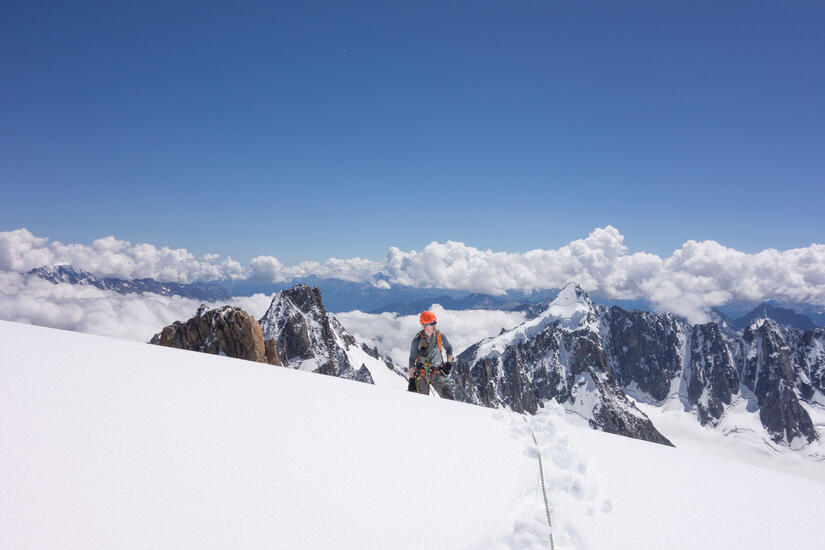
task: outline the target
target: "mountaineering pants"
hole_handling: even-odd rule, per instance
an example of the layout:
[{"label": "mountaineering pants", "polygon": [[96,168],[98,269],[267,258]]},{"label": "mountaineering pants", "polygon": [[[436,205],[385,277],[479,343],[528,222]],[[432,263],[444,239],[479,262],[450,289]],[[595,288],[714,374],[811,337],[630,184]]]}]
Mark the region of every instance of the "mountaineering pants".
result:
[{"label": "mountaineering pants", "polygon": [[445,377],[442,372],[436,372],[430,384],[425,377],[421,376],[416,378],[416,389],[418,393],[429,395],[431,385],[434,388],[438,395],[442,398],[453,400],[454,398],[452,386],[452,382]]}]

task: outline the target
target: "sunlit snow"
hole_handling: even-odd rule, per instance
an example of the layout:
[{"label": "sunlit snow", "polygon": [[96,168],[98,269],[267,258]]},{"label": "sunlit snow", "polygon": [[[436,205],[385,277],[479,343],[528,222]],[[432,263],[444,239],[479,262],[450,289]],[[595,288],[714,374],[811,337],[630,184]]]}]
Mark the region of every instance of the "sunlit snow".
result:
[{"label": "sunlit snow", "polygon": [[[279,367],[89,335],[0,321],[0,548],[394,548],[546,549],[550,544],[539,480],[536,449],[521,415]],[[529,419],[543,458],[557,549],[814,549],[822,546],[819,523],[814,520],[825,484],[789,474],[572,426],[561,408],[552,405]]]}]

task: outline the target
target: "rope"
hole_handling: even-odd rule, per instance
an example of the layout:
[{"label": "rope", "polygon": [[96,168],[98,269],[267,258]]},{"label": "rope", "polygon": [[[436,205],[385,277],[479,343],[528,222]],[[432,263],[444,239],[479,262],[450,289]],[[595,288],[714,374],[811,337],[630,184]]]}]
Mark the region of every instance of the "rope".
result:
[{"label": "rope", "polygon": [[547,496],[543,471],[542,460],[538,442],[534,433],[526,417],[522,415],[522,417],[527,425],[528,429],[535,444],[537,453],[539,466],[541,485],[544,501],[547,520],[550,531],[549,537],[550,539],[550,546],[551,550],[554,550],[553,529],[550,512],[550,509]]}]

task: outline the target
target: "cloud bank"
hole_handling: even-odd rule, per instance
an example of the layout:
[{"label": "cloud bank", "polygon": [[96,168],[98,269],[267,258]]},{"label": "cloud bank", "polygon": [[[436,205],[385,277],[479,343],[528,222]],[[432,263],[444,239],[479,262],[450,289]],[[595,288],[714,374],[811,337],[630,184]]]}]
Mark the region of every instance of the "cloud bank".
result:
[{"label": "cloud bank", "polygon": [[[55,284],[36,277],[26,277],[20,273],[0,272],[0,319],[144,342],[148,340],[165,326],[177,320],[186,320],[193,316],[201,302],[197,300],[175,296],[163,296],[155,294],[121,294],[92,287],[63,283]],[[259,319],[270,305],[271,296],[258,294],[248,297],[233,298],[219,303],[207,303],[211,308],[226,304],[237,305]]]},{"label": "cloud bank", "polygon": [[0,270],[21,273],[40,266],[61,263],[102,275],[127,279],[149,277],[164,281],[185,283],[200,280],[252,278],[258,281],[277,283],[311,275],[363,282],[372,280],[379,272],[391,284],[473,291],[500,295],[513,289],[528,291],[559,287],[575,279],[585,290],[612,299],[649,299],[658,310],[674,311],[694,322],[706,321],[709,309],[729,302],[774,300],[825,305],[825,244],[812,244],[806,248],[783,250],[768,249],[751,255],[711,241],[687,241],[668,258],[644,252],[629,253],[619,230],[609,225],[557,249],[512,253],[478,249],[459,242],[431,243],[419,251],[403,251],[392,246],[382,261],[332,258],[323,263],[305,262],[289,267],[272,256],[257,256],[246,267],[231,258],[222,259],[211,253],[199,259],[184,249],[157,248],[149,244],[134,244],[108,237],[94,241],[91,245],[62,243],[35,236],[25,229],[0,233]]},{"label": "cloud bank", "polygon": [[[193,316],[201,302],[193,299],[176,296],[163,296],[150,293],[125,295],[92,287],[64,283],[54,284],[39,278],[6,271],[0,273],[0,319],[137,341],[146,342],[165,326],[177,320],[186,320]],[[354,311],[335,315],[358,340],[377,347],[384,354],[388,354],[399,365],[406,365],[411,339],[420,328],[417,315],[402,316],[392,313],[372,314]],[[432,307],[457,354],[483,338],[497,334],[503,328],[510,328],[524,321],[525,314],[518,312],[488,311],[448,311],[436,303]],[[249,297],[236,297],[223,302],[207,303],[210,308],[228,304],[240,307],[258,319],[262,317],[273,299],[270,295],[256,294]]]},{"label": "cloud bank", "polygon": [[127,241],[118,240],[111,236],[95,240],[91,245],[79,244],[67,244],[34,235],[25,228],[8,232],[0,232],[0,270],[22,273],[38,267],[57,264],[66,264],[101,276],[125,279],[151,278],[166,282],[189,283],[199,280],[207,281],[244,278],[246,273],[241,264],[229,257],[218,263],[219,255],[209,254],[199,259],[185,249],[157,248],[150,244],[132,244]]}]

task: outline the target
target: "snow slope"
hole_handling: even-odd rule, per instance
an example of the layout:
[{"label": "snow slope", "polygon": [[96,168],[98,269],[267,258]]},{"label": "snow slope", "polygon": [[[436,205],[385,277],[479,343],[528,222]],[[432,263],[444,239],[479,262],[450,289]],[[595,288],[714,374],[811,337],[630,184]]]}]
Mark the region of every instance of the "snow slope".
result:
[{"label": "snow slope", "polygon": [[[535,449],[523,416],[320,375],[204,354],[0,321],[0,548],[548,548],[548,536]],[[821,507],[824,484],[788,474],[571,426],[560,408],[552,407],[529,419],[542,451],[558,549],[571,549],[820,548],[824,542],[812,512]]]},{"label": "snow slope", "polygon": [[[649,417],[657,428],[681,450],[687,450],[791,473],[825,483],[825,441],[818,440],[802,449],[794,450],[787,446],[772,442],[756,415],[747,410],[748,402],[739,396],[728,406],[718,426],[698,424],[694,417],[685,413],[685,406],[677,394],[660,403],[653,403],[635,399],[635,404]],[[809,414],[818,428],[825,426],[825,406],[804,404]]]}]

